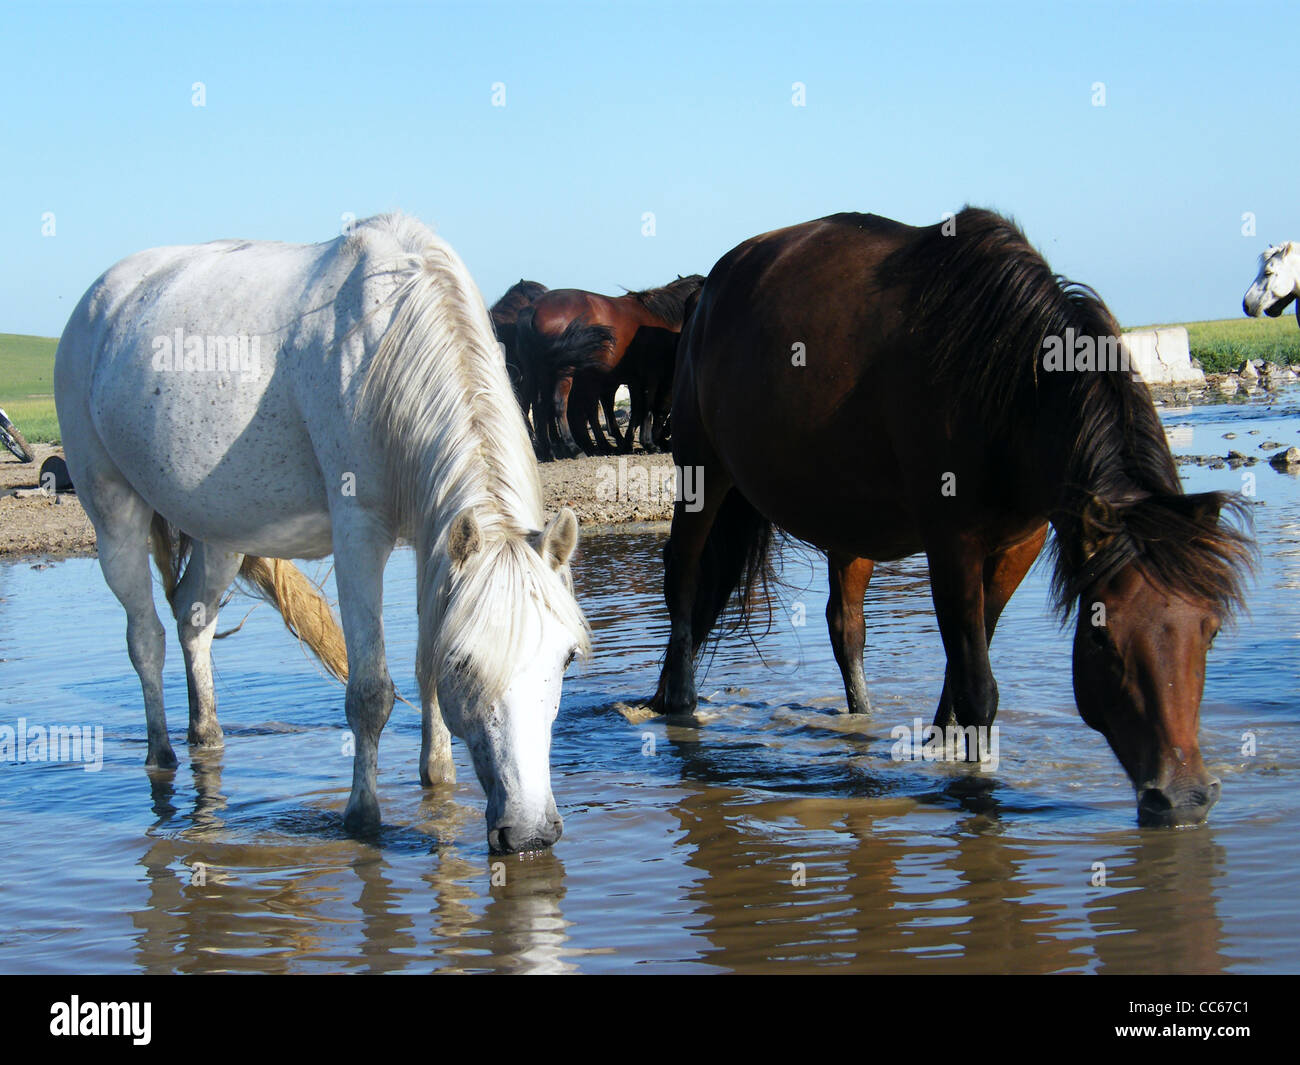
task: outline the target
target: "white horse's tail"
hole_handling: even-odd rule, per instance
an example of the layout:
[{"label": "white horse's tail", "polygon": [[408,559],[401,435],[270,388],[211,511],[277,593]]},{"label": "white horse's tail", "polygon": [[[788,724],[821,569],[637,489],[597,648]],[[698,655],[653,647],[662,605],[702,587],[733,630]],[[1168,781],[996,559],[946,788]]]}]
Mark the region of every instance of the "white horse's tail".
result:
[{"label": "white horse's tail", "polygon": [[[330,674],[345,682],[349,676],[344,635],[320,589],[303,575],[290,561],[245,555],[238,575],[247,581],[253,591],[274,606],[283,618],[286,628],[311,650]],[[168,602],[173,603],[176,586],[190,555],[191,539],[156,512],[152,521],[150,538],[153,557],[161,575]]]}]

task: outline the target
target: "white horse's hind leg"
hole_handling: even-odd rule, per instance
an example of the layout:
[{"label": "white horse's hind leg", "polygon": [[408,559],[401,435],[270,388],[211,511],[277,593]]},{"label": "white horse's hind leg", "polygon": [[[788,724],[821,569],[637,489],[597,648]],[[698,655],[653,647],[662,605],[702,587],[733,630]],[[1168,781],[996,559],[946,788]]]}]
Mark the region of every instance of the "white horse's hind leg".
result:
[{"label": "white horse's hind leg", "polygon": [[165,655],[164,629],[155,609],[148,542],[153,509],[127,486],[96,484],[94,505],[98,555],[105,580],[127,612],[127,645],[131,661],[139,677],[145,702],[148,742],[146,766],[172,769],[178,764],[167,734],[162,685],[162,671]]},{"label": "white horse's hind leg", "polygon": [[354,536],[335,529],[335,570],[341,618],[347,647],[349,673],[345,700],[346,716],[354,738],[355,748],[352,789],[344,816],[345,827],[351,832],[368,833],[379,828],[380,814],[376,791],[378,741],[394,703],[394,688],[387,667],[382,618],[382,575],[392,546],[357,529]]},{"label": "white horse's hind leg", "polygon": [[216,715],[216,702],[212,675],[210,649],[217,625],[219,601],[237,575],[243,556],[200,543],[195,545],[184,573],[175,590],[173,605],[186,666],[189,706],[188,744],[216,748],[223,744],[223,734]]}]

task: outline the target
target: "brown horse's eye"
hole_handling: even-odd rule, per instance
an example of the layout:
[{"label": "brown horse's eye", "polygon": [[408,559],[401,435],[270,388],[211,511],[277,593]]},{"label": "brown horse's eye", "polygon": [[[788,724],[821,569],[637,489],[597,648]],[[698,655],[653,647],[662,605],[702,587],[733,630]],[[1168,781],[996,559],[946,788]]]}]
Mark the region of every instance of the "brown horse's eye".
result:
[{"label": "brown horse's eye", "polygon": [[1203,623],[1203,628],[1208,630],[1209,634],[1207,640],[1206,649],[1207,653],[1213,646],[1221,629],[1221,622],[1215,618],[1207,618]]}]

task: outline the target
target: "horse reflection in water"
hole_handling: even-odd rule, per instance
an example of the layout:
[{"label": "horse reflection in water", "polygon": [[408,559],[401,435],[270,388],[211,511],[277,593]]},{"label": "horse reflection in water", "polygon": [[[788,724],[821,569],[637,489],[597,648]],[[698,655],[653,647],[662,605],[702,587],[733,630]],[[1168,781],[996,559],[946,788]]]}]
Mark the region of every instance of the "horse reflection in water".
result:
[{"label": "horse reflection in water", "polygon": [[[439,847],[435,832],[466,836],[475,811],[435,791],[423,797],[414,826],[388,830],[375,847],[330,832],[330,819],[315,808],[291,808],[249,842],[236,842],[245,827],[228,823],[220,814],[229,806],[221,784],[221,752],[209,752],[194,761],[194,803],[187,814],[177,808],[174,780],[160,774],[151,781],[159,820],[147,850],[138,860],[149,890],[146,904],[131,915],[137,930],[134,961],[142,972],[448,971],[563,972],[577,967],[565,957],[564,866],[549,852],[528,860],[510,859],[486,869],[480,857],[465,858],[453,846]],[[433,847],[433,866],[410,884],[409,873],[401,880],[385,852],[426,854]]]},{"label": "horse reflection in water", "polygon": [[[879,973],[950,972],[1052,973],[1073,971],[1216,972],[1226,968],[1212,872],[1225,860],[1211,833],[1116,833],[1110,847],[1095,838],[1065,846],[1056,869],[1043,869],[1041,840],[1012,838],[1015,825],[1003,824],[1004,787],[992,778],[973,778],[959,770],[936,790],[929,775],[906,784],[926,791],[904,798],[897,779],[863,777],[856,795],[773,797],[782,784],[757,769],[754,790],[711,783],[734,773],[718,743],[699,743],[694,729],[668,727],[671,749],[682,759],[685,794],[672,810],[681,830],[673,844],[698,873],[686,889],[694,934],[709,942],[702,959],[735,971],[854,969]],[[1104,855],[1112,877],[1107,886],[1089,887],[1090,864]],[[1161,928],[1161,951],[1151,952],[1149,933]]]}]

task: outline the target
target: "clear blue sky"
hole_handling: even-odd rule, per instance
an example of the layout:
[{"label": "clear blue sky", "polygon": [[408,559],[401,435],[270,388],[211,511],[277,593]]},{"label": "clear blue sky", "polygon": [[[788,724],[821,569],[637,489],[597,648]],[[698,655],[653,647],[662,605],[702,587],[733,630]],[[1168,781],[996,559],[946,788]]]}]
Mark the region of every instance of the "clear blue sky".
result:
[{"label": "clear blue sky", "polygon": [[[0,8],[0,331],[57,335],[82,291],[112,262],[142,247],[232,237],[319,241],[337,234],[341,217],[401,208],[436,226],[468,263],[489,303],[519,277],[604,291],[662,283],[679,273],[703,272],[744,237],[839,210],[862,210],[927,224],[968,201],[1014,214],[1057,270],[1094,286],[1126,325],[1237,315],[1265,240],[1300,239],[1299,170],[1294,126],[1296,11],[1278,3],[881,4],[501,2],[474,4],[7,4]],[[1259,236],[1243,238],[1241,215],[1255,212]],[[806,83],[806,107],[791,106],[793,82]],[[55,212],[56,237],[41,236],[43,212]],[[206,107],[191,106],[193,82],[206,84]],[[492,107],[492,83],[506,84],[506,107]],[[655,212],[657,235],[641,236],[644,211]],[[1093,83],[1105,83],[1105,107],[1093,107]]]}]

